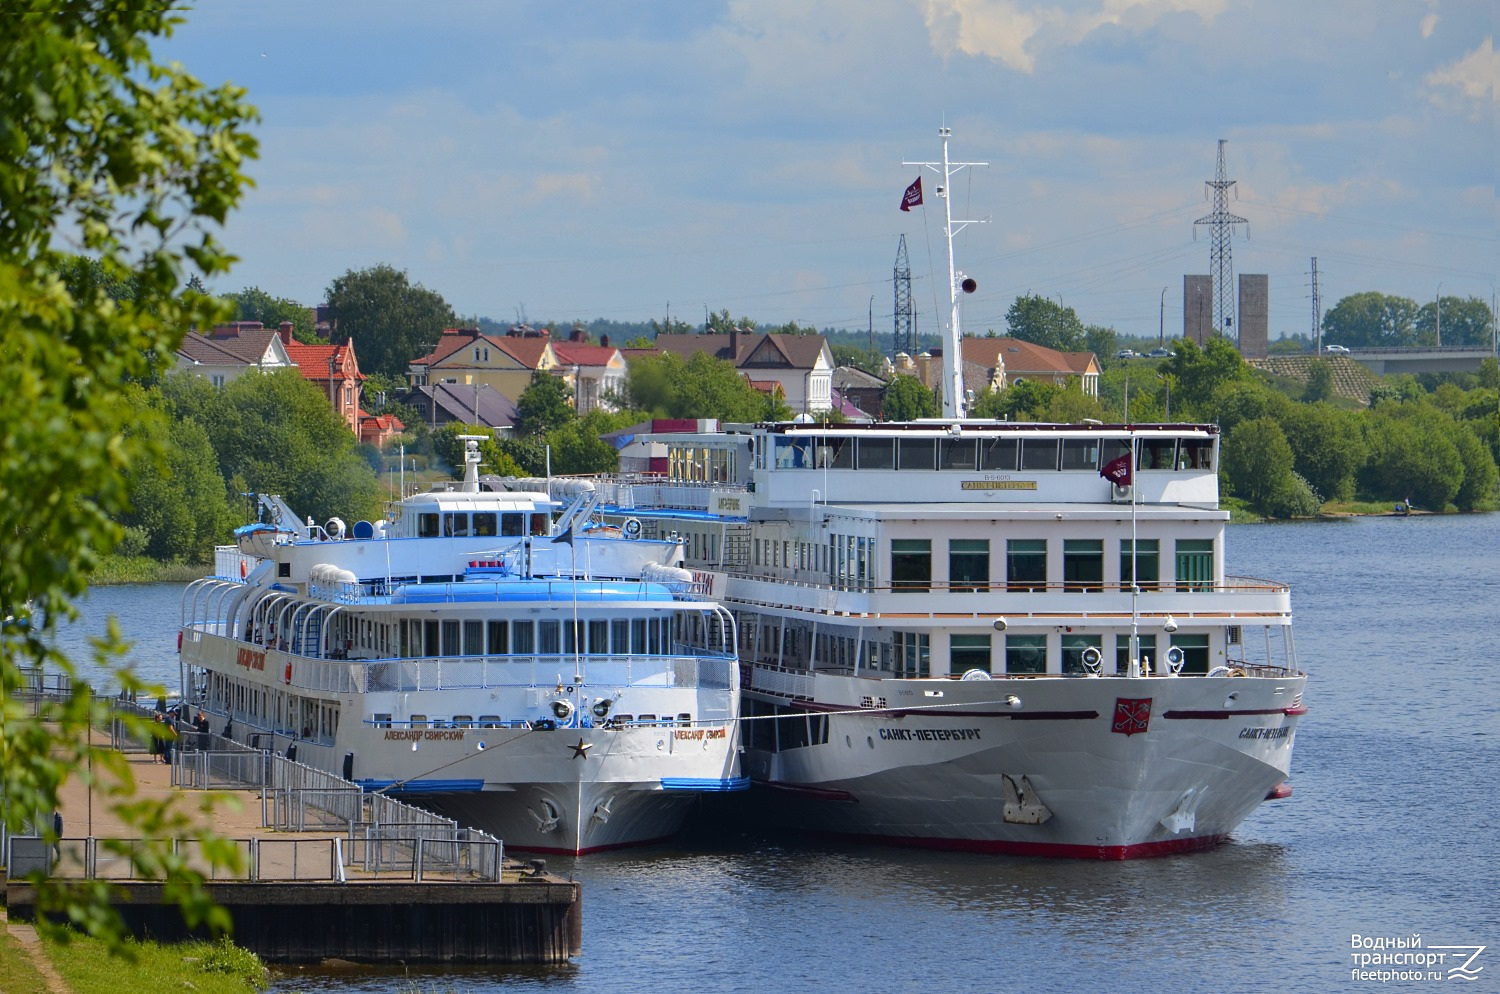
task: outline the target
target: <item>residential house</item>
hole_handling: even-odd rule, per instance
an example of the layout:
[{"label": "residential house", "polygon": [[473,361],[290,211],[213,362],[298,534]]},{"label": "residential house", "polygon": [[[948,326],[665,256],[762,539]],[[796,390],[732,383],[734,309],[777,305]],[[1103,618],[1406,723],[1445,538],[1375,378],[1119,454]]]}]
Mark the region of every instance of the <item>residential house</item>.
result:
[{"label": "residential house", "polygon": [[1014,338],[965,338],[960,342],[964,365],[964,380],[966,389],[973,389],[977,395],[986,390],[1000,390],[1024,380],[1064,386],[1070,378],[1076,378],[1085,396],[1097,397],[1101,370],[1097,358],[1090,352],[1062,352]]},{"label": "residential house", "polygon": [[487,384],[481,383],[463,384],[443,382],[415,387],[400,395],[398,399],[418,411],[431,429],[452,422],[481,425],[494,431],[498,437],[511,435],[518,416],[516,403]]},{"label": "residential house", "polygon": [[540,334],[528,335],[519,326],[505,336],[484,334],[475,328],[445,329],[440,340],[429,354],[410,361],[408,372],[409,384],[414,388],[440,384],[467,386],[484,385],[513,400],[519,398],[536,372],[551,372],[559,367],[550,339]]},{"label": "residential house", "polygon": [[194,331],[189,331],[176,351],[175,369],[203,377],[217,387],[221,387],[248,370],[268,371],[297,365],[288,354],[283,339],[276,330],[267,329],[259,322],[233,322],[212,328],[207,335]]},{"label": "residential house", "polygon": [[381,449],[394,438],[405,433],[406,425],[392,414],[372,415],[361,411],[358,430],[358,440],[362,443],[370,443]]},{"label": "residential house", "polygon": [[834,361],[826,339],[820,335],[794,335],[740,331],[736,329],[727,334],[661,334],[656,337],[655,350],[674,354],[685,360],[700,351],[730,362],[753,383],[776,383],[794,414],[811,414],[832,409],[832,376]]},{"label": "residential house", "polygon": [[305,344],[294,340],[291,322],[281,322],[278,334],[288,355],[300,369],[304,378],[318,388],[355,435],[360,437],[361,419],[366,414],[360,408],[362,385],[365,378],[359,371],[352,339],[343,345]]},{"label": "residential house", "polygon": [[882,397],[888,381],[851,366],[838,366],[832,374],[832,389],[834,408],[853,420],[872,420],[879,416],[882,409]]},{"label": "residential house", "polygon": [[551,342],[552,352],[558,363],[553,373],[561,374],[571,388],[576,412],[581,415],[596,409],[615,410],[619,407],[610,398],[623,395],[626,388],[627,363],[620,350],[609,346],[607,335],[603,337],[599,346],[585,343],[581,329],[575,329],[568,342]]}]

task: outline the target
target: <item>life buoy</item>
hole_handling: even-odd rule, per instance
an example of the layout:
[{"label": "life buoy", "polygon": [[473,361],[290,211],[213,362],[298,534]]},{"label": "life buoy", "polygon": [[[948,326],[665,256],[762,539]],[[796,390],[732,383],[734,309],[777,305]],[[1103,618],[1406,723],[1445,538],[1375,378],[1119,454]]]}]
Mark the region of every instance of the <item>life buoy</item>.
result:
[{"label": "life buoy", "polygon": [[180,630],[177,634],[177,651],[180,655],[183,639],[183,634]]},{"label": "life buoy", "polygon": [[247,569],[245,561],[241,558],[240,565],[240,571],[241,579],[245,579],[247,575]]},{"label": "life buoy", "polygon": [[288,660],[285,667],[284,676],[284,682],[289,685],[291,683],[292,675],[292,664],[290,660]]}]

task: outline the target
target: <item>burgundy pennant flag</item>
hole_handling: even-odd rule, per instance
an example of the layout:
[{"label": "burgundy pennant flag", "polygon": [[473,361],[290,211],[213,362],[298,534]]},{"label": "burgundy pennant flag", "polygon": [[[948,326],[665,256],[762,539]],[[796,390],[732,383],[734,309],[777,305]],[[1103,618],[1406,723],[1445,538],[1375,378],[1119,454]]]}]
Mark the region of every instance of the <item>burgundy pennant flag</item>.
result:
[{"label": "burgundy pennant flag", "polygon": [[1129,451],[1106,464],[1099,471],[1100,476],[1109,480],[1117,486],[1127,486],[1131,484],[1132,474],[1131,457]]},{"label": "burgundy pennant flag", "polygon": [[909,211],[914,206],[921,206],[923,201],[920,175],[906,189],[903,195],[900,207],[901,211]]}]

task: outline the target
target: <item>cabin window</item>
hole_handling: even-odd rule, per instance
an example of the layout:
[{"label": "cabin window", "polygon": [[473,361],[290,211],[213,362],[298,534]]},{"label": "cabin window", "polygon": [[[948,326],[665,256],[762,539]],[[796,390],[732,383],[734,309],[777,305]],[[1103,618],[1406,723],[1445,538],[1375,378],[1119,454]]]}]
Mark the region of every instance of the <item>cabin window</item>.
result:
[{"label": "cabin window", "polygon": [[473,717],[470,715],[465,715],[455,714],[452,719],[451,727],[458,728],[464,728],[473,727]]},{"label": "cabin window", "polygon": [[414,714],[410,716],[409,726],[415,729],[428,727],[428,717],[424,714]]},{"label": "cabin window", "polygon": [[481,728],[492,728],[501,727],[501,721],[500,716],[491,714],[489,715],[480,715],[478,719],[478,726]]},{"label": "cabin window", "polygon": [[598,654],[607,654],[609,650],[609,621],[601,619],[587,622],[588,640],[587,652]]},{"label": "cabin window", "polygon": [[1179,591],[1206,591],[1212,589],[1214,582],[1214,564],[1213,539],[1182,539],[1175,542],[1176,564],[1176,586]]},{"label": "cabin window", "polygon": [[949,543],[949,589],[955,592],[987,591],[989,587],[989,541],[985,539],[951,539]]},{"label": "cabin window", "polygon": [[984,438],[979,441],[979,469],[987,471],[1013,471],[1017,469],[1019,448],[1018,441],[1013,438]]},{"label": "cabin window", "polygon": [[1125,455],[1131,451],[1130,439],[1110,438],[1102,441],[1101,446],[1100,466],[1106,466],[1121,456]]},{"label": "cabin window", "polygon": [[517,621],[511,623],[512,653],[519,655],[529,655],[535,652],[535,636],[533,623],[529,621]]},{"label": "cabin window", "polygon": [[1005,637],[1006,669],[1007,674],[1041,674],[1046,672],[1046,635],[1009,635]]},{"label": "cabin window", "polygon": [[377,727],[391,727],[392,721],[392,714],[388,713],[376,713],[372,715],[372,723]]},{"label": "cabin window", "polygon": [[1144,470],[1155,469],[1174,469],[1174,456],[1176,445],[1175,439],[1152,438],[1143,440],[1141,445],[1140,464],[1139,468]]},{"label": "cabin window", "polygon": [[423,621],[423,648],[422,655],[429,656],[437,656],[439,652],[439,622],[435,620]]},{"label": "cabin window", "polygon": [[939,468],[953,470],[975,470],[977,463],[977,441],[971,438],[966,439],[942,439],[938,441],[938,452]]},{"label": "cabin window", "polygon": [[1159,541],[1154,539],[1135,541],[1136,555],[1132,564],[1131,540],[1121,540],[1120,545],[1120,585],[1128,590],[1133,580],[1142,590],[1155,589],[1160,578],[1159,559]]},{"label": "cabin window", "polygon": [[1024,440],[1021,450],[1021,471],[1056,470],[1058,465],[1058,440],[1029,438]]},{"label": "cabin window", "polygon": [[1063,559],[1063,578],[1065,591],[1098,591],[1103,587],[1103,540],[1079,540],[1064,540]]},{"label": "cabin window", "polygon": [[537,622],[538,636],[538,653],[544,655],[555,655],[561,653],[561,630],[560,623],[555,620],[545,620]]},{"label": "cabin window", "polygon": [[893,469],[895,465],[895,440],[888,438],[863,438],[858,441],[857,462],[859,469]]},{"label": "cabin window", "polygon": [[854,467],[855,442],[852,438],[834,436],[818,439],[815,454],[817,467],[849,469]]},{"label": "cabin window", "polygon": [[925,633],[901,632],[894,632],[895,675],[899,678],[924,678],[930,676],[930,636]]},{"label": "cabin window", "polygon": [[1047,582],[1047,543],[1045,539],[1012,539],[1007,541],[1007,585],[1009,590],[1016,591],[1038,590],[1045,589]]},{"label": "cabin window", "polygon": [[[1126,675],[1129,671],[1130,649],[1130,634],[1118,634],[1116,638],[1116,672],[1121,675]],[[1147,664],[1147,660],[1154,660],[1156,656],[1156,634],[1138,634],[1139,656],[1144,668]]]},{"label": "cabin window", "polygon": [[441,528],[441,516],[435,512],[422,512],[417,515],[417,536],[425,538],[439,536]]},{"label": "cabin window", "polygon": [[967,635],[954,634],[950,638],[950,675],[960,675],[971,670],[991,671],[991,636],[987,634]]},{"label": "cabin window", "polygon": [[490,537],[496,535],[496,512],[475,512],[473,516],[473,534],[477,536]]},{"label": "cabin window", "polygon": [[464,643],[463,654],[469,656],[481,656],[485,654],[485,639],[484,622],[479,620],[467,620],[463,622],[464,634]]},{"label": "cabin window", "polygon": [[462,654],[461,631],[461,622],[457,620],[445,620],[441,622],[442,628],[442,644],[441,651],[443,656],[458,656]]},{"label": "cabin window", "polygon": [[1099,439],[1063,439],[1062,444],[1061,470],[1094,470],[1098,468]]},{"label": "cabin window", "polygon": [[518,513],[507,513],[501,515],[501,530],[500,534],[504,537],[520,537],[525,535],[525,515]]},{"label": "cabin window", "polygon": [[1170,636],[1171,646],[1181,650],[1183,654],[1183,663],[1180,673],[1205,675],[1209,668],[1209,635],[1205,634],[1178,633]]},{"label": "cabin window", "polygon": [[1178,467],[1182,469],[1213,470],[1213,443],[1209,440],[1184,438],[1180,440],[1178,450]]},{"label": "cabin window", "polygon": [[936,439],[902,438],[899,447],[899,468],[903,470],[933,470],[936,466]]},{"label": "cabin window", "polygon": [[792,437],[780,436],[775,439],[776,467],[784,469],[811,467],[811,442],[807,437],[801,436]]},{"label": "cabin window", "polygon": [[488,653],[494,655],[503,655],[509,653],[509,638],[508,625],[506,621],[491,620],[487,622],[488,640]]},{"label": "cabin window", "polygon": [[546,536],[550,531],[550,517],[546,512],[532,513],[530,516],[530,534],[533,536]]},{"label": "cabin window", "polygon": [[931,582],[931,541],[927,539],[894,539],[891,543],[891,573],[893,590],[912,592],[929,590]]},{"label": "cabin window", "polygon": [[624,655],[629,653],[629,621],[625,619],[615,619],[610,622],[611,632],[611,653],[617,655]]},{"label": "cabin window", "polygon": [[1063,637],[1061,667],[1064,674],[1083,674],[1088,672],[1084,662],[1084,653],[1091,648],[1099,651],[1101,667],[1102,665],[1102,635],[1088,635],[1068,634]]}]

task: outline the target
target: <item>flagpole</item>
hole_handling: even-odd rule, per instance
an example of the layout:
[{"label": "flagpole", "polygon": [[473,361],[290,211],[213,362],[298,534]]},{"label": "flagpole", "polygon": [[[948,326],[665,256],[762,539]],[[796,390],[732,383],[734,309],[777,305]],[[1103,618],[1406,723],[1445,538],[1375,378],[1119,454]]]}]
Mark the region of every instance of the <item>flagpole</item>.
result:
[{"label": "flagpole", "polygon": [[1131,588],[1132,598],[1131,629],[1129,651],[1129,676],[1134,678],[1142,675],[1139,646],[1139,624],[1138,601],[1139,592],[1138,575],[1137,511],[1138,501],[1138,486],[1136,478],[1138,460],[1136,454],[1137,442],[1132,429],[1128,439],[1131,470],[1131,536]]}]

